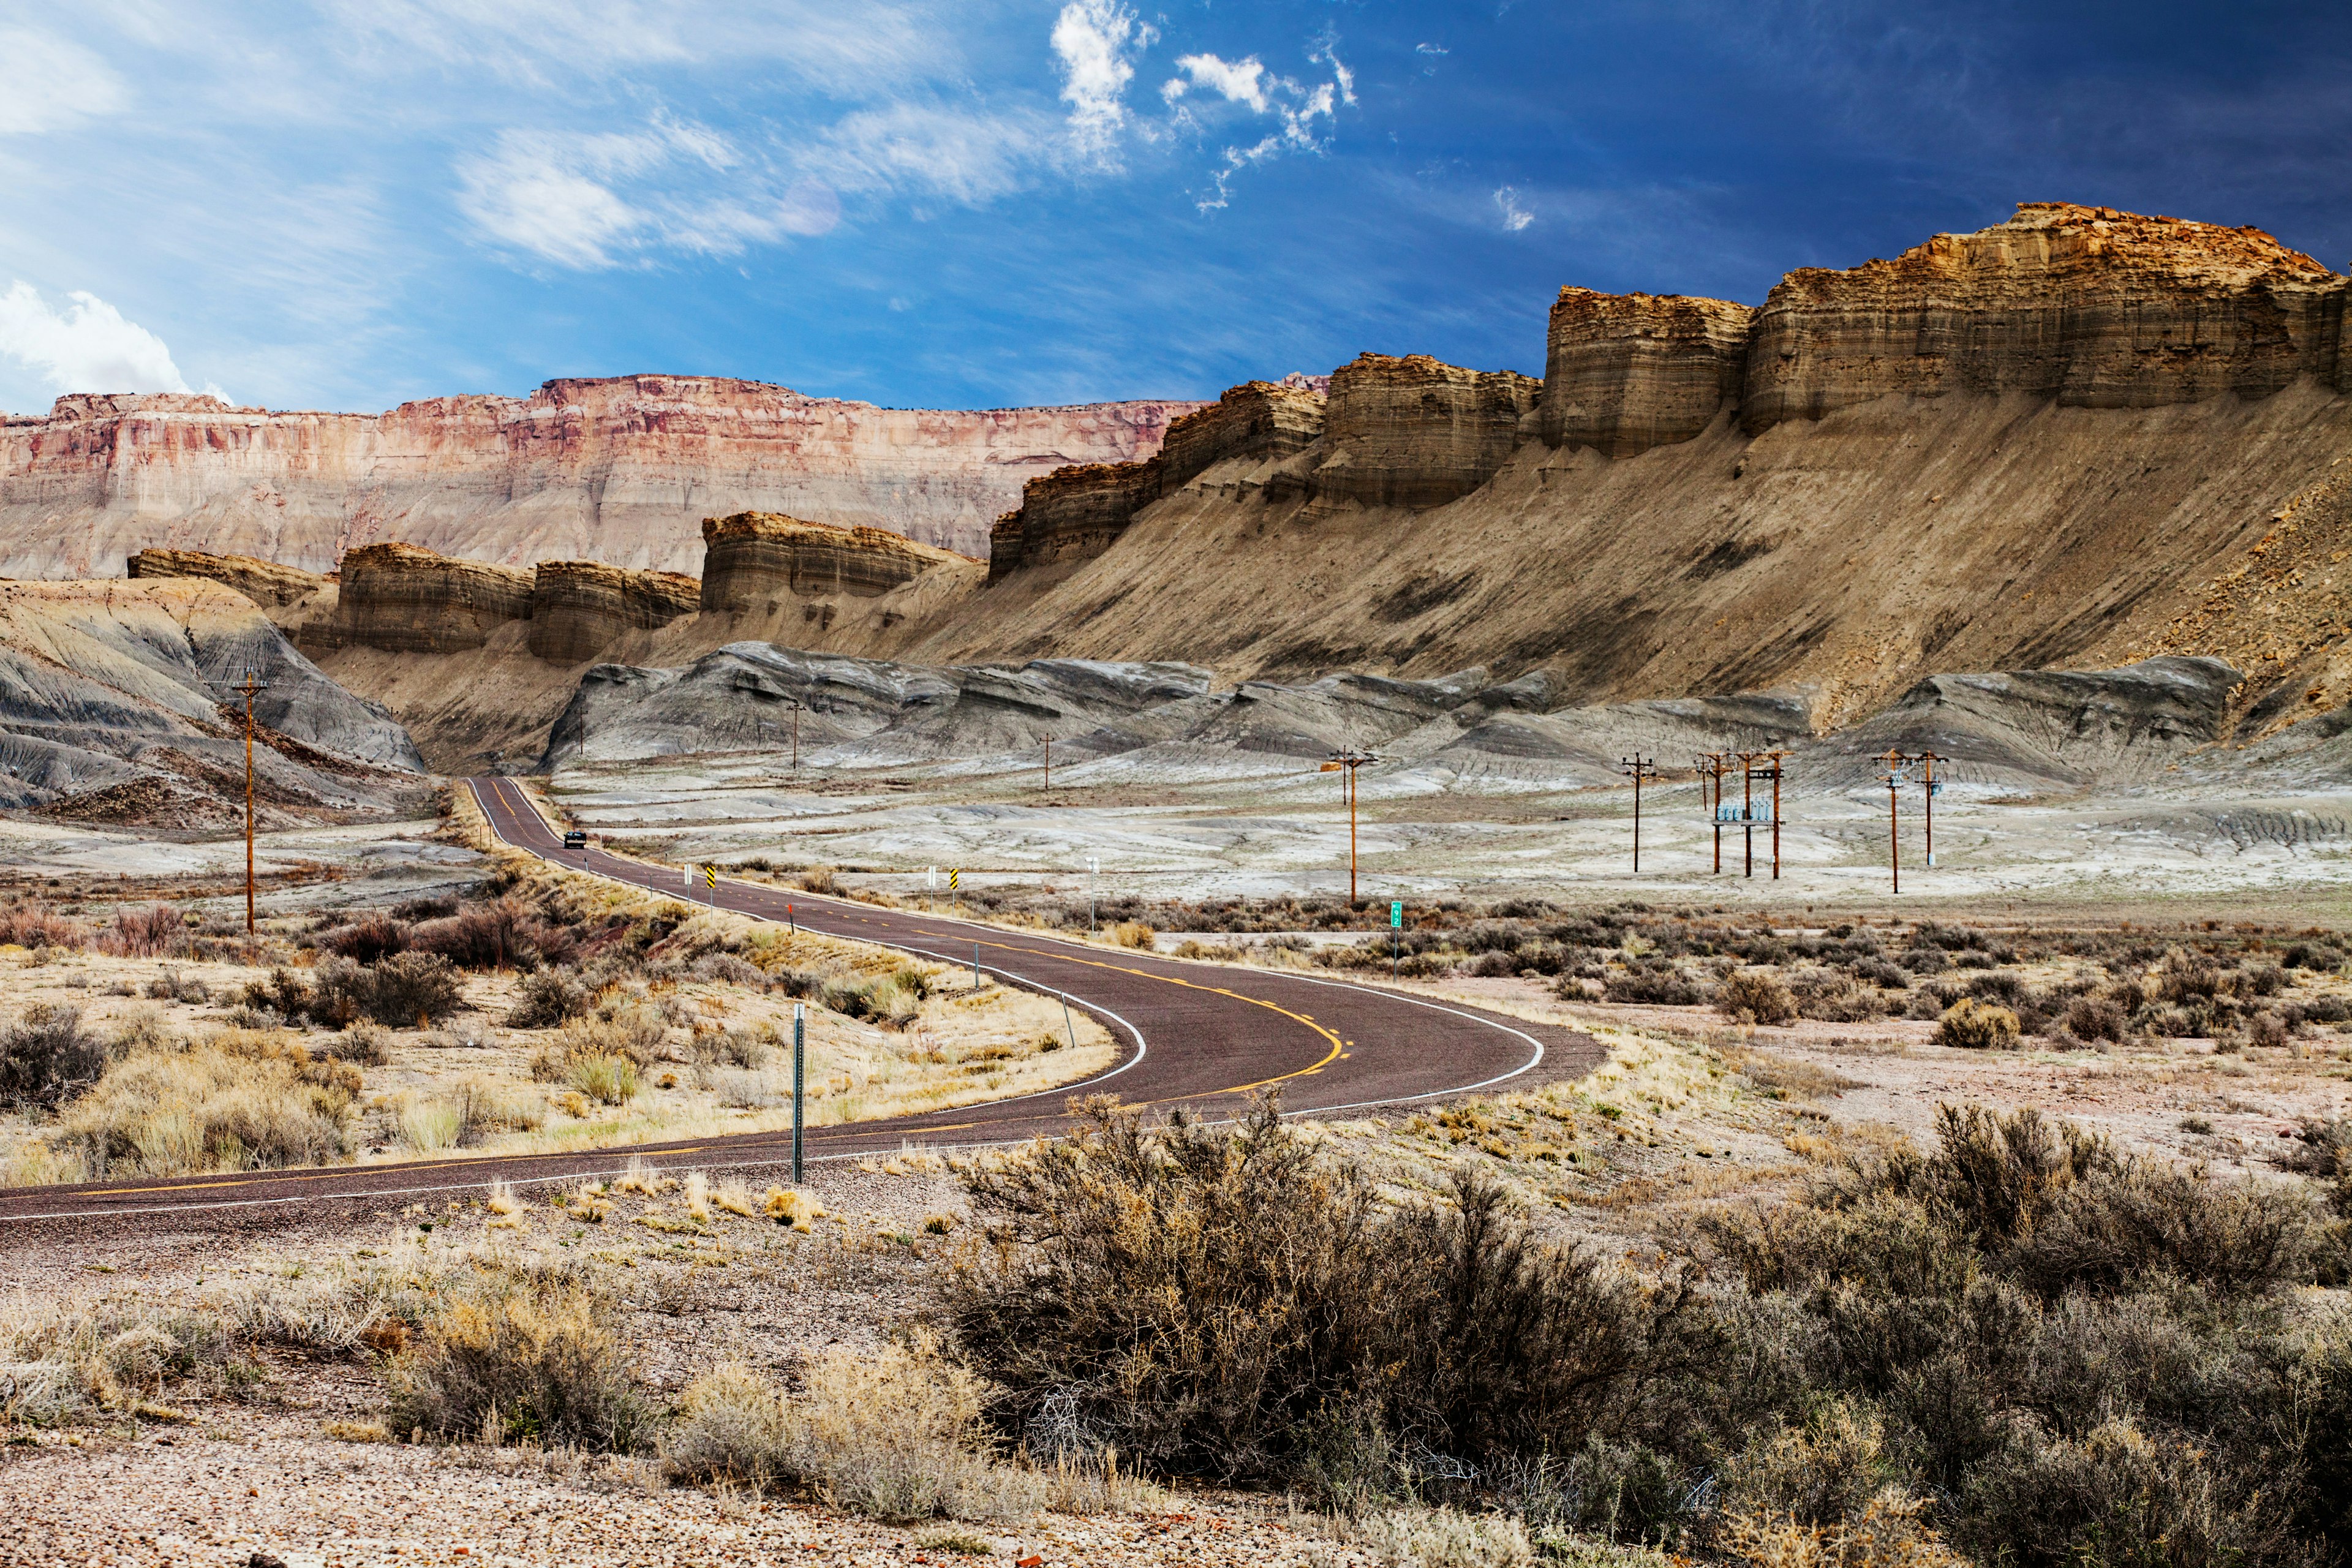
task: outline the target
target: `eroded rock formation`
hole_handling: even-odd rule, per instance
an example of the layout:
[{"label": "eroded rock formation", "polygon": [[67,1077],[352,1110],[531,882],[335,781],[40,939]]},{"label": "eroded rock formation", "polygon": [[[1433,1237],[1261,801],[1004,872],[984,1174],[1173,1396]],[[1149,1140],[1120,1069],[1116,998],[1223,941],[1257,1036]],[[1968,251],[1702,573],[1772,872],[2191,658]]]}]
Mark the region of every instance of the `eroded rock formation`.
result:
[{"label": "eroded rock formation", "polygon": [[1690,439],[1703,431],[1723,407],[1739,401],[1752,309],[1722,300],[1680,296],[1609,295],[1570,286],[1562,289],[1551,310],[1540,421],[1543,438],[1552,446],[1591,447],[1612,458],[1630,457],[1657,446]]},{"label": "eroded rock formation", "polygon": [[625,631],[659,627],[698,609],[701,584],[697,578],[675,573],[631,572],[594,561],[540,562],[535,569],[530,601],[528,650],[539,658],[559,663],[577,663],[594,658]]},{"label": "eroded rock formation", "polygon": [[446,653],[480,647],[501,625],[531,617],[534,577],[531,572],[446,556],[407,544],[385,543],[356,549],[342,558],[338,605],[331,616],[302,627],[303,646],[321,649],[362,645],[392,652]]},{"label": "eroded rock formation", "polygon": [[1295,373],[1279,384],[1257,381],[1230,389],[1214,404],[1197,408],[1170,424],[1160,452],[1139,462],[1073,466],[1031,480],[1024,488],[1022,507],[998,520],[989,537],[991,582],[1022,567],[1097,555],[1109,546],[1141,508],[1187,484],[1214,464],[1236,458],[1283,458],[1307,448],[1323,433],[1328,378],[1310,378]]},{"label": "eroded rock formation", "polygon": [[461,395],[407,403],[379,416],[271,411],[188,395],[63,396],[46,416],[0,417],[0,574],[26,577],[114,576],[131,552],[151,546],[242,553],[323,573],[345,552],[385,540],[517,567],[542,559],[595,559],[635,569],[693,570],[702,518],[749,508],[898,531],[922,542],[974,553],[985,548],[989,521],[1017,501],[1023,481],[1068,464],[1139,459],[1154,454],[1169,421],[1200,405],[1165,400],[974,411],[894,410],[724,377],[640,375],[549,382],[527,398]]},{"label": "eroded rock formation", "polygon": [[217,555],[201,552],[150,548],[132,554],[127,563],[127,576],[132,579],[196,578],[215,581],[240,593],[266,608],[283,608],[310,595],[329,581],[326,576],[246,555]]},{"label": "eroded rock formation", "polygon": [[776,607],[785,597],[877,596],[937,567],[970,559],[908,540],[889,531],[871,528],[843,528],[772,513],[743,512],[704,521],[705,551],[699,604],[704,611],[754,612]]},{"label": "eroded rock formation", "polygon": [[1541,383],[1509,371],[1485,373],[1453,366],[1423,355],[1395,357],[1367,353],[1333,373],[1324,434],[1329,453],[1311,470],[1307,487],[1328,500],[1419,509],[1444,503],[1474,491],[1501,468],[1520,439],[1520,421],[1533,410]]}]

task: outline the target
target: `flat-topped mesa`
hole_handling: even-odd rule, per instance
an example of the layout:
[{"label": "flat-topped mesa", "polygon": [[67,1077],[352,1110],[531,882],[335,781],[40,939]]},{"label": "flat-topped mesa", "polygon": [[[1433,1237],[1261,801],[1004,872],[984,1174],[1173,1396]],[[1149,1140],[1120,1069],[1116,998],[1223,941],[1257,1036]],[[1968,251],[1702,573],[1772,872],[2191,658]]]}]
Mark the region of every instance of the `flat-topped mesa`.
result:
[{"label": "flat-topped mesa", "polygon": [[1396,357],[1366,353],[1333,373],[1325,435],[1330,454],[1311,472],[1307,485],[1318,498],[1415,509],[1439,505],[1475,490],[1501,468],[1519,441],[1519,423],[1535,406],[1542,383],[1514,372],[1476,372],[1420,355]]},{"label": "flat-topped mesa", "polygon": [[1693,438],[1706,429],[1724,406],[1738,405],[1753,308],[1727,301],[1686,296],[1610,295],[1570,286],[1562,289],[1551,310],[1539,424],[1543,439],[1551,446],[1591,447],[1613,458]]},{"label": "flat-topped mesa", "polygon": [[396,542],[352,549],[341,558],[338,604],[333,616],[305,626],[299,636],[303,646],[323,649],[362,645],[392,652],[447,653],[480,647],[501,625],[530,618],[534,575],[531,572],[446,556]]},{"label": "flat-topped mesa", "polygon": [[747,511],[703,521],[705,555],[698,605],[706,612],[762,612],[780,605],[786,595],[804,598],[836,595],[877,597],[938,566],[971,559],[877,527],[846,528],[776,514]]},{"label": "flat-topped mesa", "polygon": [[1017,568],[1070,557],[1086,558],[1103,553],[1143,507],[1189,483],[1213,465],[1234,458],[1277,458],[1306,449],[1322,434],[1326,402],[1314,379],[1295,374],[1281,383],[1254,381],[1228,390],[1215,402],[1170,422],[1159,453],[1146,460],[1116,464],[1072,465],[1027,481],[1021,509],[1002,516],[991,530],[990,582],[999,581]]},{"label": "flat-topped mesa", "polygon": [[150,547],[129,556],[126,575],[133,579],[194,578],[217,582],[238,592],[265,608],[283,607],[308,596],[328,583],[325,576],[247,555],[221,554]]},{"label": "flat-topped mesa", "polygon": [[1741,426],[1754,435],[1789,418],[1814,418],[1882,395],[2021,393],[2076,407],[2141,408],[2203,401],[2226,393],[2262,399],[2306,374],[2344,391],[2343,321],[2346,279],[2263,232],[2062,203],[2023,203],[2012,219],[1969,235],[1939,235],[1895,258],[1844,270],[1804,268],[1790,272],[1754,317],[1741,396]]},{"label": "flat-topped mesa", "polygon": [[572,664],[593,660],[618,637],[628,630],[656,628],[698,610],[701,585],[697,578],[675,573],[632,571],[593,561],[540,562],[533,574],[527,646],[532,655],[554,663]]}]

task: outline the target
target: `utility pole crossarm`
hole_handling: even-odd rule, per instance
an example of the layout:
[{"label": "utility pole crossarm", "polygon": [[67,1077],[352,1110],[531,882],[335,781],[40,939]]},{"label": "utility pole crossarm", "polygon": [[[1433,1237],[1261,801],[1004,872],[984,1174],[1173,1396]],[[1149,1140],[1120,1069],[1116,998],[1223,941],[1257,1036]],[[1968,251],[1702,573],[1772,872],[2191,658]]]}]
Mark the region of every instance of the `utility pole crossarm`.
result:
[{"label": "utility pole crossarm", "polygon": [[1645,758],[1637,753],[1621,759],[1619,771],[1633,781],[1633,869],[1638,875],[1640,868],[1641,789],[1644,779],[1654,779],[1658,775],[1654,757]]},{"label": "utility pole crossarm", "polygon": [[1349,824],[1349,901],[1351,908],[1357,901],[1358,845],[1356,810],[1358,769],[1381,761],[1378,755],[1350,746],[1332,754],[1318,771],[1325,772],[1341,771]]}]

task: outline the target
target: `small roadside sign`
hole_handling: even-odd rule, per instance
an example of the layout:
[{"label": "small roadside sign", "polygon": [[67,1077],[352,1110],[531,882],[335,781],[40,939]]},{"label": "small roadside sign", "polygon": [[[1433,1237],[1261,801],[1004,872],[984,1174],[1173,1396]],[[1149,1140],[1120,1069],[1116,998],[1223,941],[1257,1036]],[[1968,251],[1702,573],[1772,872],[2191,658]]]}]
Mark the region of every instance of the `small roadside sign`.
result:
[{"label": "small roadside sign", "polygon": [[1401,900],[1392,900],[1391,904],[1391,923],[1392,928],[1401,928],[1404,906]]},{"label": "small roadside sign", "polygon": [[706,883],[709,888],[715,890],[719,878],[719,869],[715,864],[706,864],[703,868]]},{"label": "small roadside sign", "polygon": [[960,868],[950,868],[949,875],[949,887],[951,891],[958,890],[960,887]]}]

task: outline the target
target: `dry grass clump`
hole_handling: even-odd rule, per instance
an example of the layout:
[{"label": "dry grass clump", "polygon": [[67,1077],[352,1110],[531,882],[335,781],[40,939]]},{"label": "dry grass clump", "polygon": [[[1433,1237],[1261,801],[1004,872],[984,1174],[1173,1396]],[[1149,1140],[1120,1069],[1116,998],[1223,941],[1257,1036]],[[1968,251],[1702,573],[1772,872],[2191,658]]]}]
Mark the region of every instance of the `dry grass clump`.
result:
[{"label": "dry grass clump", "polygon": [[138,1302],[36,1301],[21,1296],[0,1309],[0,1425],[56,1426],[104,1411],[163,1420],[184,1420],[183,1414],[160,1402],[173,1385],[203,1375],[225,1373],[233,1363],[232,1347],[217,1319],[169,1307]]},{"label": "dry grass clump", "polygon": [[1741,968],[1725,976],[1717,989],[1716,1005],[1725,1017],[1738,1023],[1773,1026],[1793,1023],[1799,1016],[1798,1001],[1787,984],[1769,969]]},{"label": "dry grass clump", "polygon": [[527,1439],[601,1450],[632,1447],[648,1429],[649,1412],[630,1384],[625,1346],[608,1327],[614,1311],[583,1271],[561,1265],[483,1258],[439,1286],[406,1344],[383,1368],[390,1396],[387,1419],[394,1431],[490,1442]]},{"label": "dry grass clump", "polygon": [[15,945],[30,950],[51,948],[77,950],[89,942],[89,930],[81,922],[56,913],[38,902],[25,902],[0,908],[0,944]]},{"label": "dry grass clump", "polygon": [[[1518,1520],[1497,1514],[1464,1512],[1443,1507],[1434,1509],[1391,1509],[1370,1513],[1357,1520],[1335,1521],[1335,1531],[1353,1551],[1352,1554],[1382,1568],[1528,1568],[1537,1559],[1527,1528]],[[1337,1562],[1336,1554],[1317,1552],[1313,1559],[1321,1562]]]},{"label": "dry grass clump", "polygon": [[1151,926],[1139,921],[1123,921],[1109,926],[1108,933],[1116,944],[1123,948],[1147,950],[1153,947],[1157,933]]},{"label": "dry grass clump", "polygon": [[868,1358],[831,1351],[806,1364],[801,1392],[788,1395],[744,1367],[730,1364],[695,1381],[681,1400],[678,1424],[661,1445],[667,1466],[678,1477],[748,1486],[764,1491],[802,1489],[835,1506],[895,1523],[938,1517],[993,1521],[1027,1515],[1042,1504],[1044,1489],[1036,1477],[1000,1461],[982,1419],[982,1388],[976,1377],[942,1357],[934,1341],[920,1335]]},{"label": "dry grass clump", "polygon": [[89,1176],[132,1172],[152,1174],[325,1163],[349,1158],[353,1102],[363,1080],[356,1066],[315,1057],[297,1037],[284,1032],[223,1029],[193,1045],[173,1041],[135,1050],[109,1067],[94,1086],[62,1110],[50,1142],[79,1154]]}]

